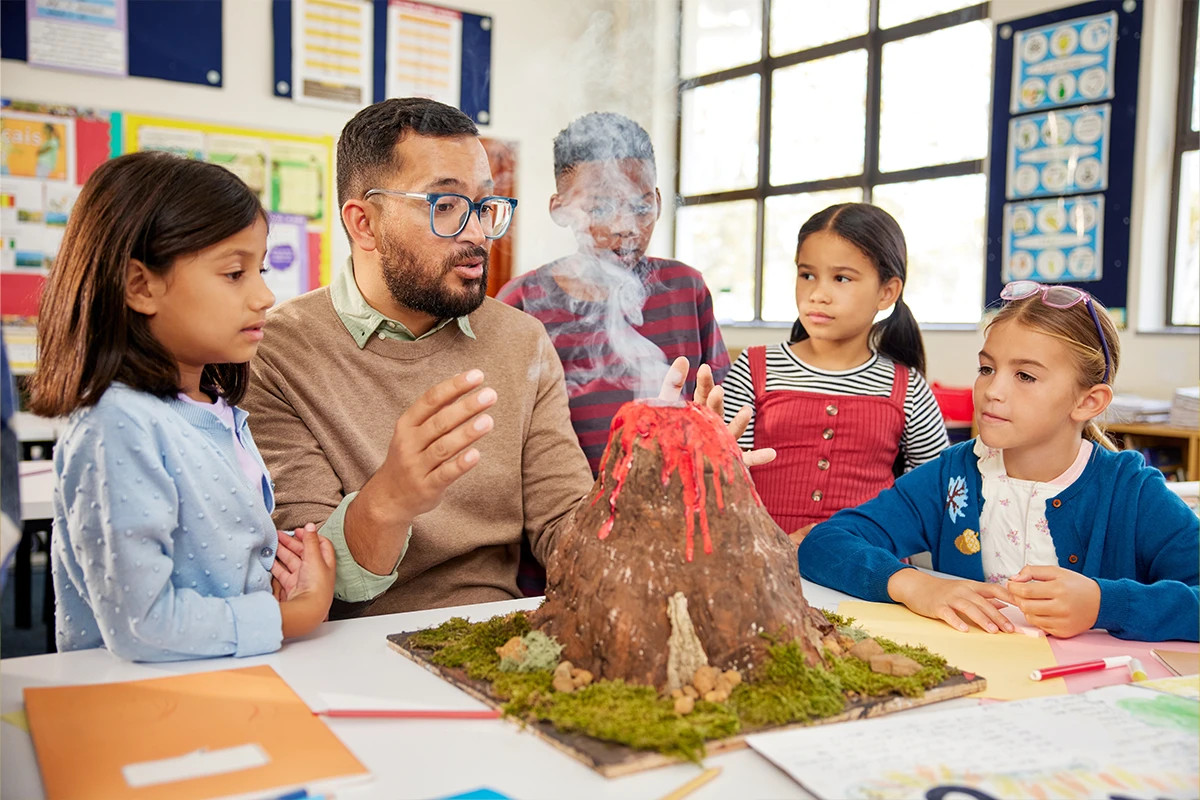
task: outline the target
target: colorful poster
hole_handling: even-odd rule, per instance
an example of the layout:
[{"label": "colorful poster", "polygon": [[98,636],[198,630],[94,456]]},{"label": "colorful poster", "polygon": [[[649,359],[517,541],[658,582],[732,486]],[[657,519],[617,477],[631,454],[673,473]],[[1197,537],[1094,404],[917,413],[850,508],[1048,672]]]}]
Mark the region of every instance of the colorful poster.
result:
[{"label": "colorful poster", "polygon": [[1018,32],[1013,38],[1013,74],[1010,110],[1012,114],[1108,99],[1113,97],[1117,16],[1115,12]]},{"label": "colorful poster", "polygon": [[453,10],[407,0],[389,0],[388,7],[386,92],[388,97],[420,96],[436,100],[455,107],[461,104],[462,40],[462,13]]},{"label": "colorful poster", "polygon": [[41,271],[47,265],[49,249],[55,244],[47,231],[45,195],[46,183],[40,180],[6,177],[0,178],[0,230],[3,234],[3,241],[0,250],[0,270]]},{"label": "colorful poster", "polygon": [[1006,195],[1009,200],[1032,197],[1102,191],[1108,188],[1111,105],[1106,105],[1034,114],[1012,119],[1009,125]]},{"label": "colorful poster", "polygon": [[6,109],[0,120],[0,175],[75,182],[74,118],[17,112]]},{"label": "colorful poster", "polygon": [[128,76],[128,50],[126,18],[126,0],[27,0],[28,64],[35,66],[106,75]]},{"label": "colorful poster", "polygon": [[208,136],[206,142],[207,161],[224,167],[238,176],[261,198],[265,198],[267,166],[269,147],[264,139],[213,134]]},{"label": "colorful poster", "polygon": [[1128,683],[1083,693],[920,713],[906,713],[848,723],[747,736],[748,745],[782,769],[816,798],[862,800],[965,800],[970,797],[1009,800],[1028,798],[1159,800],[1165,798],[1195,798],[1200,789],[1197,753],[1200,748],[1200,703]]},{"label": "colorful poster", "polygon": [[292,94],[295,101],[328,107],[358,109],[373,101],[373,8],[370,0],[296,0],[292,5],[293,48],[292,53]]},{"label": "colorful poster", "polygon": [[138,130],[137,151],[163,151],[194,160],[204,160],[206,152],[205,135],[201,131],[169,127],[158,127],[146,125]]},{"label": "colorful poster", "polygon": [[1003,232],[1004,240],[1002,278],[1004,282],[1029,279],[1048,283],[1099,281],[1102,276],[1102,256],[1104,205],[1104,195],[1087,195],[1074,197],[1005,204],[1004,210]]},{"label": "colorful poster", "polygon": [[307,218],[300,215],[270,213],[266,264],[268,271],[265,275],[265,281],[275,296],[276,304],[309,291],[308,247],[307,236]]},{"label": "colorful poster", "polygon": [[329,172],[328,147],[295,143],[274,143],[271,149],[271,192],[269,208],[273,212],[302,215],[314,221],[321,220],[325,214],[324,204],[326,199],[324,191]]}]

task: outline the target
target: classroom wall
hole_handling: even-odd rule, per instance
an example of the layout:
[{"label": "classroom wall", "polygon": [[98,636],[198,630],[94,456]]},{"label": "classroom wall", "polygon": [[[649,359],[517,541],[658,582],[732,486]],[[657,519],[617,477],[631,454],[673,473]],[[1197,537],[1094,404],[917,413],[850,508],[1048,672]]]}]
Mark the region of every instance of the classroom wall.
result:
[{"label": "classroom wall", "polygon": [[[1116,391],[1156,398],[1170,398],[1175,387],[1200,384],[1200,335],[1162,333],[1172,162],[1178,76],[1180,16],[1183,0],[1145,0],[1139,87],[1138,123],[1134,159],[1133,205],[1136,211],[1131,221],[1129,328],[1121,334],[1121,367],[1115,383]],[[982,333],[977,330],[925,330],[929,378],[946,384],[965,386],[973,382]],[[1063,0],[991,0],[991,15],[996,24],[1074,5]],[[737,347],[781,341],[787,337],[787,329],[724,326],[726,345]]]},{"label": "classroom wall", "polygon": [[[514,272],[530,269],[574,250],[574,238],[551,222],[546,205],[554,189],[551,144],[555,134],[576,116],[596,109],[626,113],[648,128],[660,146],[666,185],[674,185],[674,37],[659,22],[659,14],[674,14],[672,0],[471,0],[461,3],[444,0],[445,5],[494,16],[491,124],[480,128],[484,136],[515,142],[518,148],[517,192],[519,200]],[[225,0],[223,87],[219,89],[139,78],[117,79],[35,69],[22,62],[0,59],[0,85],[8,98],[135,112],[304,133],[337,135],[351,113],[303,105],[273,95],[271,0]],[[338,269],[350,252],[344,236],[335,229],[333,263]]]}]

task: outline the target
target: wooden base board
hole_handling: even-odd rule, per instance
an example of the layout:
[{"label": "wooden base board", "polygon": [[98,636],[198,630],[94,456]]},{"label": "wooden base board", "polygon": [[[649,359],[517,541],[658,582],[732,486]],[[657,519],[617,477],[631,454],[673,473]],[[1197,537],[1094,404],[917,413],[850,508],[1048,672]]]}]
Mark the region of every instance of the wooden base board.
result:
[{"label": "wooden base board", "polygon": [[[678,759],[655,752],[639,750],[623,745],[598,739],[579,733],[562,733],[547,722],[528,723],[516,721],[545,742],[606,777],[612,778],[679,763]],[[870,718],[976,693],[986,689],[986,680],[978,675],[968,678],[960,674],[951,677],[919,698],[911,698],[895,695],[886,697],[861,699],[851,702],[842,714],[806,723],[743,731],[736,736],[708,742],[706,748],[709,756],[747,747],[745,737],[750,734]],[[490,707],[500,709],[504,702],[489,695],[490,682],[469,678],[463,669],[441,667],[428,661],[433,651],[412,649],[406,644],[414,631],[387,636],[391,648]]]}]

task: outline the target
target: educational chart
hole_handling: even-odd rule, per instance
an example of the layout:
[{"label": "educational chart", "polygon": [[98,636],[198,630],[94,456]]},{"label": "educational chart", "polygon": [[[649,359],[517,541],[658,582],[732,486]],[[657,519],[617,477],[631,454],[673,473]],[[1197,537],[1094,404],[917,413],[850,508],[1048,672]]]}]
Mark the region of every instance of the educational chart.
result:
[{"label": "educational chart", "polygon": [[28,64],[35,66],[124,77],[128,74],[128,52],[126,18],[126,0],[27,0]]},{"label": "educational chart", "polygon": [[370,0],[293,0],[292,35],[294,45],[292,52],[293,97],[299,102],[329,107],[357,109],[369,104],[372,98],[373,38],[373,12]]},{"label": "educational chart", "polygon": [[1115,58],[1117,20],[1115,12],[1018,32],[1014,38],[1014,46],[1011,113],[1015,114],[1112,98],[1114,91],[1113,71]]},{"label": "educational chart", "polygon": [[1053,111],[1028,115],[1010,120],[1006,195],[1009,200],[1032,197],[1107,190],[1110,140],[1109,136],[1111,108],[1108,104],[1062,111]]},{"label": "educational chart", "polygon": [[310,287],[308,261],[307,230],[308,219],[301,215],[270,213],[266,265],[268,270],[264,276],[267,285],[273,293],[277,304],[307,291]]},{"label": "educational chart", "polygon": [[1104,199],[1102,194],[1006,204],[1004,208],[1004,282],[1027,279],[1050,283],[1065,282],[1092,282],[1102,279]]},{"label": "educational chart", "polygon": [[461,100],[461,79],[463,16],[459,11],[404,0],[389,0],[388,8],[386,92],[388,97],[422,96],[459,108]]},{"label": "educational chart", "polygon": [[[288,283],[301,291],[328,283],[330,278],[331,218],[324,206],[331,194],[333,139],[327,136],[307,136],[135,115],[125,115],[125,149],[130,152],[141,150],[164,150],[186,157],[220,164],[241,177],[259,196],[268,210],[274,214],[298,216],[306,221],[307,238],[303,245],[307,252],[303,261],[307,282]],[[283,300],[298,293],[292,289],[276,295]],[[289,278],[299,273],[293,270]]]},{"label": "educational chart", "polygon": [[929,798],[969,798],[1002,800],[1032,798],[1155,800],[1195,798],[1200,787],[1197,752],[1200,747],[1200,702],[1138,686],[1119,685],[1084,693],[854,722],[849,724],[749,736],[748,743],[818,798],[864,800],[925,800]]}]

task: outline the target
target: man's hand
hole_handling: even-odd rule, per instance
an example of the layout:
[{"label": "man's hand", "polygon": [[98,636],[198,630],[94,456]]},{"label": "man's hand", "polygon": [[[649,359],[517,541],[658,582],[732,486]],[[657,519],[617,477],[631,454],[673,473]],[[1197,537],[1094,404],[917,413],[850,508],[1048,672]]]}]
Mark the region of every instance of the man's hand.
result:
[{"label": "man's hand", "polygon": [[1097,622],[1101,599],[1101,592],[1098,583],[1092,579],[1062,567],[1048,566],[1026,566],[1008,582],[1007,587],[1013,598],[1012,602],[1023,612],[1028,622],[1049,634],[1062,638],[1068,638],[1090,630]]},{"label": "man's hand", "polygon": [[407,530],[417,516],[433,509],[440,503],[447,488],[479,462],[480,453],[472,446],[493,429],[494,422],[491,416],[483,412],[497,402],[497,393],[489,387],[482,387],[484,376],[480,370],[471,370],[443,381],[428,390],[398,419],[383,463],[348,507],[344,525],[347,545],[357,564],[377,574],[386,575],[392,570],[401,553]]},{"label": "man's hand", "polygon": [[969,628],[964,618],[991,634],[1000,631],[1013,632],[1015,627],[999,610],[993,598],[1012,603],[1012,597],[1007,589],[998,585],[967,580],[949,580],[930,576],[911,568],[904,568],[892,575],[887,586],[889,596],[920,615],[944,621],[965,634]]},{"label": "man's hand", "polygon": [[[723,419],[724,415],[724,389],[714,383],[711,368],[708,364],[702,364],[698,370],[696,386],[693,399],[698,404],[705,405]],[[659,400],[672,401],[680,399],[689,366],[688,360],[683,356],[675,360],[669,369],[660,391]],[[735,441],[744,433],[749,423],[752,412],[750,406],[743,406],[727,426]],[[768,463],[775,458],[776,452],[772,447],[742,452],[744,462],[748,467]]]}]

